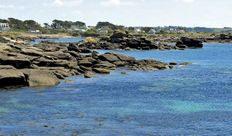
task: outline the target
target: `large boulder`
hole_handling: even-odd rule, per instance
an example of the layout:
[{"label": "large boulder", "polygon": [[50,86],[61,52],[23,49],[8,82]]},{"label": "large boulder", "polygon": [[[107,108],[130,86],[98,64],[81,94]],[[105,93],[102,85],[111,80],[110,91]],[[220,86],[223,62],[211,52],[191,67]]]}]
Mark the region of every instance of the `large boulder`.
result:
[{"label": "large boulder", "polygon": [[118,43],[122,42],[122,40],[126,37],[128,37],[128,33],[124,31],[114,31],[114,32],[110,37],[110,41],[113,43]]},{"label": "large boulder", "polygon": [[27,76],[26,76],[21,72],[20,71],[13,68],[9,66],[2,66],[4,67],[0,67],[0,88],[9,87],[27,86],[28,84],[27,80]]},{"label": "large boulder", "polygon": [[20,70],[26,75],[27,75],[28,79],[27,78],[28,82],[28,85],[31,87],[36,87],[49,86],[53,86],[59,84],[60,82],[59,80],[51,71],[47,70],[30,69],[29,69],[22,69],[24,70]]},{"label": "large boulder", "polygon": [[203,46],[203,45],[202,41],[189,38],[185,37],[182,37],[178,42],[177,40],[176,46],[180,48],[186,48],[184,47],[191,48],[202,48]]}]

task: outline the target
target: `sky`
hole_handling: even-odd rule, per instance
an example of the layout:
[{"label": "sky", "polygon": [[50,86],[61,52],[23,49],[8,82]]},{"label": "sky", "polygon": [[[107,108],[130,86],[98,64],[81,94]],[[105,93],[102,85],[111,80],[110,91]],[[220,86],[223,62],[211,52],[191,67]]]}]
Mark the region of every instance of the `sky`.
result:
[{"label": "sky", "polygon": [[108,21],[118,25],[133,26],[179,26],[194,27],[198,26],[211,27],[232,27],[232,13],[231,15],[232,0],[0,0],[0,18],[7,18],[12,17],[24,20],[29,19],[35,20],[40,23],[44,23],[46,22],[51,23],[55,19],[75,21],[82,21],[89,25],[96,25],[97,22],[102,21]]}]

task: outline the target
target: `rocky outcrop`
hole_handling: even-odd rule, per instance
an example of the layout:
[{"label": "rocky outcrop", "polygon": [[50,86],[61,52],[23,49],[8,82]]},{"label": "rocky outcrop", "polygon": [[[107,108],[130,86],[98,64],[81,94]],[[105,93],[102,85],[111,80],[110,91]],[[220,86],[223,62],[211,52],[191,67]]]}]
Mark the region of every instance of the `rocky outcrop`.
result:
[{"label": "rocky outcrop", "polygon": [[232,41],[232,34],[230,33],[226,33],[222,34],[213,34],[209,37],[205,38],[205,41],[208,42],[212,42],[227,43],[231,43]]},{"label": "rocky outcrop", "polygon": [[189,38],[185,37],[182,37],[178,42],[177,40],[176,46],[179,48],[184,48],[182,49],[191,48],[202,48],[203,46],[203,45],[202,41]]},{"label": "rocky outcrop", "polygon": [[[77,75],[82,75],[86,78],[91,78],[96,76],[96,74],[108,74],[118,68],[122,68],[130,70],[161,70],[169,68],[173,68],[169,64],[154,60],[136,60],[135,58],[123,55],[112,53],[99,54],[95,51],[92,51],[87,48],[82,48],[72,44],[68,46],[60,44],[49,44],[45,45],[43,44],[34,46],[30,45],[11,43],[0,43],[0,88],[5,87],[14,86],[12,87],[25,86],[34,87],[49,86],[53,86],[59,84],[59,81],[67,77]],[[126,35],[121,36],[119,34],[113,38],[122,38]]]},{"label": "rocky outcrop", "polygon": [[98,40],[98,42],[91,43],[87,42],[86,42],[79,44],[79,47],[83,48],[86,47],[90,49],[98,49],[115,50],[147,50],[154,49],[165,50],[176,49],[176,47],[165,44],[160,43],[142,36],[138,37],[130,35],[128,32],[120,31],[116,31],[109,37],[103,37]]},{"label": "rocky outcrop", "polygon": [[111,36],[107,37],[102,37],[96,42],[92,43],[88,42],[84,42],[79,44],[79,47],[82,48],[86,47],[90,49],[97,49],[116,50],[179,50],[197,48],[202,48],[203,46],[202,42],[198,40],[182,37],[180,40],[176,39],[177,43],[176,45],[172,45],[166,44],[160,39],[153,38],[149,38],[145,36],[136,36],[128,34],[127,32],[115,31]]}]

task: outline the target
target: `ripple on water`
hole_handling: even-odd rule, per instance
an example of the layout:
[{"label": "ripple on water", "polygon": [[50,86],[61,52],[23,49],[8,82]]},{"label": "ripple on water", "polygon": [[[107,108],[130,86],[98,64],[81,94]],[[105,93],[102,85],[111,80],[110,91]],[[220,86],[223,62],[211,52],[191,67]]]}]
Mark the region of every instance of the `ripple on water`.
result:
[{"label": "ripple on water", "polygon": [[202,83],[196,80],[198,79],[191,78],[181,77],[175,78],[171,77],[169,78],[164,78],[157,80],[160,82],[156,82],[148,86],[149,85],[145,86],[141,86],[140,90],[142,91],[157,92],[169,91],[173,91],[173,89],[178,90],[176,89],[180,88],[184,90],[183,88],[191,88],[195,86],[198,86]]}]

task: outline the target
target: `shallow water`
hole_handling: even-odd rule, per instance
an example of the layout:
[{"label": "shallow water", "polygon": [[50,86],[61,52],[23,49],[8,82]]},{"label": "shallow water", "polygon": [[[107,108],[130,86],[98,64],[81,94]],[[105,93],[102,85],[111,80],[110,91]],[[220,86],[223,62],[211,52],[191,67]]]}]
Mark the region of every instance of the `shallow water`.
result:
[{"label": "shallow water", "polygon": [[232,45],[226,44],[208,44],[202,49],[180,51],[114,51],[132,56],[141,59],[155,58],[167,62],[176,61],[181,62],[185,61],[194,63],[192,65],[184,67],[178,67],[174,69],[154,72],[141,72],[127,71],[126,76],[120,73],[125,70],[119,70],[109,75],[100,75],[95,78],[89,79],[85,79],[81,77],[72,77],[67,79],[73,82],[63,82],[58,86],[50,88],[38,89],[23,88],[15,90],[1,90],[0,95],[0,135],[12,134],[33,135],[79,135],[87,136],[91,135],[112,136],[124,135],[139,136],[144,135],[148,136],[165,135],[232,135],[232,74]]}]

